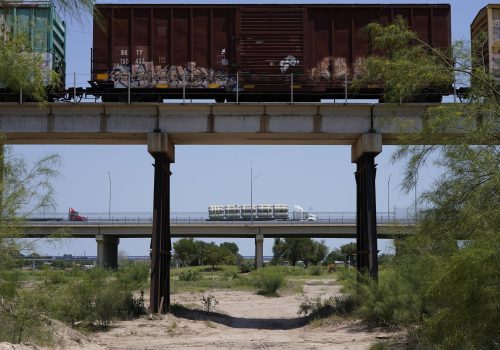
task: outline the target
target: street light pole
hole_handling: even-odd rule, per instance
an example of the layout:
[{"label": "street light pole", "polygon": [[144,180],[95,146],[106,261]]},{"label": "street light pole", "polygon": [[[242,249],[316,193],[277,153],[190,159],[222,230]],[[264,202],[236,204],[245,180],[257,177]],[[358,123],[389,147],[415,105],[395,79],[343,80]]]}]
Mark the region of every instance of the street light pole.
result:
[{"label": "street light pole", "polygon": [[111,176],[109,171],[108,170],[109,186],[109,195],[108,212],[108,220],[111,220],[111,187]]},{"label": "street light pole", "polygon": [[415,179],[415,183],[414,200],[414,214],[416,218],[417,210],[417,187],[418,179],[418,175],[416,175]]},{"label": "street light pole", "polygon": [[387,208],[388,220],[389,222],[390,214],[390,182],[392,174],[391,173],[388,180],[387,189]]},{"label": "street light pole", "polygon": [[251,206],[250,211],[251,225],[253,225],[253,164],[251,160],[250,162],[250,193],[251,196],[250,205]]}]

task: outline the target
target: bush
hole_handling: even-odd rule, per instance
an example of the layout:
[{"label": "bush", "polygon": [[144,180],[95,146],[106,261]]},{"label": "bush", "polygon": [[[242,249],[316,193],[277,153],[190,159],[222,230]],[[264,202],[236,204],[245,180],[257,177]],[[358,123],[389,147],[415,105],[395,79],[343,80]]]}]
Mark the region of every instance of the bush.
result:
[{"label": "bush", "polygon": [[318,276],[322,275],[325,271],[323,267],[324,266],[318,265],[313,265],[310,269],[310,274],[314,276]]},{"label": "bush", "polygon": [[0,298],[0,342],[5,341],[12,343],[31,342],[42,344],[50,345],[52,341],[52,333],[49,326],[50,322],[43,315],[43,311],[37,301],[38,297],[35,291],[25,291],[20,291],[13,300],[7,301]]},{"label": "bush", "polygon": [[127,285],[131,288],[135,288],[146,287],[146,283],[149,277],[149,265],[144,263],[131,263],[119,268],[116,275],[118,280],[123,284]]},{"label": "bush", "polygon": [[74,327],[78,326],[89,327],[97,326],[106,328],[115,319],[129,319],[145,313],[143,291],[140,297],[134,297],[132,293],[133,285],[137,283],[138,279],[130,278],[129,273],[121,274],[97,269],[90,271],[86,271],[75,277],[67,284],[52,291],[39,303],[46,303],[45,307],[52,316]]},{"label": "bush", "polygon": [[202,298],[202,302],[201,302],[203,309],[206,313],[211,313],[209,312],[215,311],[216,308],[219,303],[219,301],[211,294],[206,295],[208,296],[203,295]]},{"label": "bush", "polygon": [[346,274],[342,277],[347,278],[345,290],[349,293],[357,307],[356,314],[370,324],[378,326],[395,326],[408,325],[417,321],[421,315],[422,300],[412,287],[412,286],[404,277],[392,269],[381,271],[378,282],[367,276],[354,274],[348,275]]},{"label": "bush", "polygon": [[200,271],[194,270],[189,270],[185,271],[182,271],[179,275],[178,277],[180,281],[197,281],[202,279],[202,275]]},{"label": "bush", "polygon": [[247,260],[243,260],[238,266],[238,271],[241,273],[248,273],[254,270],[255,270],[255,262],[253,259],[249,259]]},{"label": "bush", "polygon": [[323,299],[319,296],[313,298],[303,295],[298,299],[302,302],[299,306],[298,315],[308,316],[314,319],[317,318],[324,318],[333,315],[337,315],[344,316],[352,313],[355,307],[354,300],[349,296],[336,296],[325,299]]},{"label": "bush", "polygon": [[260,294],[267,295],[276,295],[277,290],[285,284],[285,278],[283,272],[279,268],[273,267],[269,267],[261,269],[252,272],[251,276],[254,286],[258,288]]}]

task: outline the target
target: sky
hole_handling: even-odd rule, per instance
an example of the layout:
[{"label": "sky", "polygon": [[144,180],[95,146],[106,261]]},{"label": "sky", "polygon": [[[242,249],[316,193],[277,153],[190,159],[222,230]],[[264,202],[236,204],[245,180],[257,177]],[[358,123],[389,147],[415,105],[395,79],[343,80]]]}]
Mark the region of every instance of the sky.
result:
[{"label": "sky", "polygon": [[[250,168],[252,163],[253,173],[253,203],[285,203],[292,207],[297,204],[313,212],[354,212],[356,207],[355,164],[350,163],[350,146],[176,146],[175,163],[171,165],[171,212],[205,212],[210,204],[248,204],[250,200]],[[153,201],[153,160],[144,146],[131,146],[17,145],[11,147],[14,153],[34,161],[45,155],[55,153],[61,157],[60,175],[53,183],[55,188],[56,212],[67,213],[69,206],[79,210],[82,215],[89,213],[108,213],[111,176],[111,212],[151,212]],[[376,157],[377,168],[376,187],[378,212],[387,212],[388,202],[391,212],[395,208],[405,209],[413,205],[415,192],[406,194],[401,191],[401,182],[405,168],[403,162],[391,163],[391,156],[397,147],[384,145],[382,153]],[[67,81],[71,86],[75,72],[77,86],[85,86],[90,74],[90,49],[92,45],[92,25],[88,17],[78,21],[67,18]],[[477,12],[489,2],[478,0],[436,1],[329,1],[328,3],[350,4],[355,3],[450,3],[452,7],[452,40],[470,40],[469,27]],[[46,254],[96,255],[96,244],[94,239],[66,239],[57,245],[39,244],[38,252]],[[121,239],[119,248],[125,255],[149,255],[149,239]],[[441,172],[436,167],[428,166],[420,176],[416,194],[430,188]],[[235,239],[242,255],[254,255],[254,242],[250,239]],[[353,240],[337,239],[327,239],[326,243],[332,249]],[[383,252],[391,252],[392,246],[389,241],[379,239],[379,249]],[[272,255],[272,238],[264,241],[264,255]],[[233,3],[295,3],[292,1],[236,1]],[[227,1],[211,1],[206,3],[230,3]],[[225,241],[221,239],[209,239],[218,243]],[[205,1],[185,2],[181,3],[205,3]]]}]

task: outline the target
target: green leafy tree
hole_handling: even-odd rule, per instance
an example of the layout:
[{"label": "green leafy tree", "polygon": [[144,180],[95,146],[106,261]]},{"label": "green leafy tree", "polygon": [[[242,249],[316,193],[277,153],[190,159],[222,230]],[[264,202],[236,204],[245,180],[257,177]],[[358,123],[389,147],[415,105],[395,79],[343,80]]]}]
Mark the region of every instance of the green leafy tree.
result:
[{"label": "green leafy tree", "polygon": [[48,156],[32,164],[27,163],[24,159],[14,155],[9,147],[3,146],[0,156],[0,163],[2,167],[2,174],[0,178],[0,334],[0,341],[20,342],[29,340],[40,343],[48,342],[51,333],[44,326],[41,309],[33,300],[34,294],[30,291],[22,288],[19,270],[14,269],[18,264],[21,251],[29,253],[33,250],[33,246],[36,242],[21,241],[15,238],[22,236],[20,225],[25,217],[37,212],[42,209],[53,209],[53,189],[50,182],[58,175],[57,167],[60,159],[54,155]]},{"label": "green leafy tree", "polygon": [[212,242],[207,245],[205,253],[205,263],[211,265],[213,270],[216,266],[217,265],[225,262],[227,254],[225,249],[222,249],[214,243]]},{"label": "green leafy tree", "polygon": [[343,257],[342,260],[347,261],[356,257],[357,251],[357,247],[356,243],[352,242],[354,243],[349,243],[341,246],[340,248],[340,252]]},{"label": "green leafy tree", "polygon": [[190,266],[198,260],[198,250],[194,240],[191,238],[183,238],[173,243],[174,254],[174,258],[180,261],[182,266]]},{"label": "green leafy tree", "polygon": [[311,264],[315,265],[323,261],[323,260],[326,256],[328,252],[328,248],[326,245],[324,239],[320,242],[316,241],[312,241],[312,246],[310,252],[310,253],[305,259],[306,265]]},{"label": "green leafy tree", "polygon": [[277,261],[284,260],[289,261],[291,265],[295,266],[298,261],[303,261],[306,266],[311,263],[315,264],[323,260],[327,253],[328,249],[324,243],[325,242],[316,242],[309,238],[286,238],[283,240],[278,238],[274,240],[273,253],[273,260]]},{"label": "green leafy tree", "polygon": [[[412,95],[420,92],[425,82],[414,74],[430,71],[429,81],[435,75],[450,75],[472,83],[471,88],[462,97],[463,103],[442,105],[428,108],[422,132],[402,135],[400,141],[402,145],[393,157],[394,161],[406,161],[406,170],[402,186],[405,191],[412,191],[422,167],[430,163],[442,171],[431,189],[420,195],[415,235],[397,242],[397,254],[381,274],[378,284],[370,281],[361,286],[354,282],[351,291],[357,303],[359,315],[372,322],[384,325],[413,325],[408,338],[412,348],[433,349],[494,349],[500,344],[499,288],[500,284],[500,163],[499,138],[500,94],[493,78],[484,63],[488,60],[483,56],[486,36],[480,35],[474,39],[471,50],[463,43],[455,43],[452,52],[441,52],[423,43],[400,21],[386,27],[376,26],[373,34],[381,49],[391,46],[395,52],[384,61],[378,56],[367,62],[367,71],[375,77],[383,70],[385,75],[378,75],[390,82],[384,99],[394,102],[411,99]],[[404,45],[398,45],[400,38],[413,38]],[[407,69],[397,69],[406,65]],[[415,70],[409,69],[418,64]]]},{"label": "green leafy tree", "polygon": [[336,248],[329,253],[324,260],[325,264],[331,264],[335,262],[336,261],[344,261],[345,256],[342,254],[339,248]]},{"label": "green leafy tree", "polygon": [[239,249],[236,243],[232,242],[224,242],[220,244],[220,246],[221,248],[226,250],[232,254],[235,255],[237,255],[239,251]]},{"label": "green leafy tree", "polygon": [[[18,93],[22,91],[23,96],[28,96],[37,101],[46,101],[47,97],[47,91],[55,86],[60,85],[62,76],[61,78],[55,71],[48,71],[44,68],[43,59],[41,52],[37,51],[31,44],[26,33],[29,33],[29,28],[20,28],[14,16],[3,16],[4,22],[0,29],[0,87],[4,87],[13,92]],[[85,15],[93,13],[94,4],[94,0],[56,0],[55,5],[63,14],[74,19],[83,19]],[[0,11],[5,4],[8,8],[7,2],[0,2]],[[98,19],[100,18],[99,14],[96,14]]]},{"label": "green leafy tree", "polygon": [[[441,57],[447,57],[448,52],[440,52],[436,49],[432,48],[419,38],[417,34],[409,30],[406,20],[399,16],[392,23],[385,26],[379,23],[371,23],[365,27],[365,33],[369,38],[372,54],[365,61],[365,73],[354,85],[355,87],[365,84],[384,82],[384,101],[392,101],[397,103],[408,102],[422,102],[429,98],[435,101],[440,101],[440,92],[449,91],[454,79],[448,64]],[[429,49],[437,54],[429,56]],[[402,75],[406,79],[401,79]]]}]

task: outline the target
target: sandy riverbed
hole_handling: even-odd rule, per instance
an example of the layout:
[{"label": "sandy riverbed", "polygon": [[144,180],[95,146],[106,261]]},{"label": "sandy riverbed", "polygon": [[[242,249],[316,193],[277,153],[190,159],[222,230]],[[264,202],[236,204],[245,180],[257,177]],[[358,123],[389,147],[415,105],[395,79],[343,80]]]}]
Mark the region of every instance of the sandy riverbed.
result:
[{"label": "sandy riverbed", "polygon": [[[58,323],[56,339],[57,349],[75,349],[95,350],[114,349],[215,349],[278,349],[366,349],[379,339],[394,335],[380,330],[369,330],[358,321],[330,320],[319,323],[306,324],[303,317],[298,317],[297,312],[300,302],[299,295],[295,294],[272,297],[267,297],[246,291],[214,291],[210,292],[219,302],[215,312],[208,314],[200,310],[202,293],[182,293],[172,295],[172,304],[182,305],[177,311],[160,319],[149,319],[145,317],[130,321],[120,321],[113,324],[109,330],[84,336],[78,332]],[[307,280],[303,290],[305,295],[312,297],[320,295],[324,298],[339,294],[339,287],[334,280]],[[0,350],[43,349],[32,345],[13,345],[0,342]]]}]

